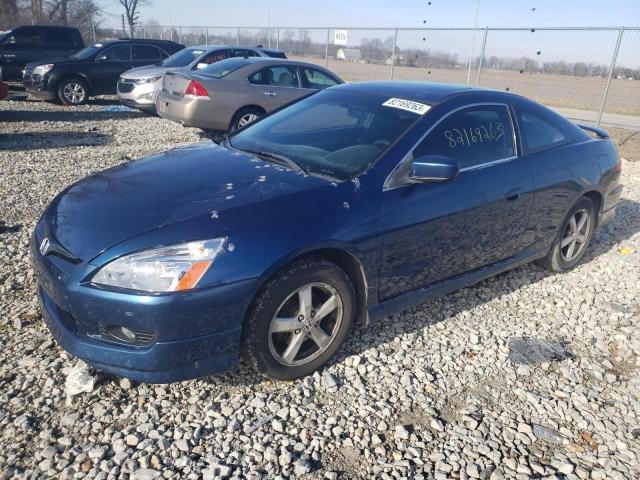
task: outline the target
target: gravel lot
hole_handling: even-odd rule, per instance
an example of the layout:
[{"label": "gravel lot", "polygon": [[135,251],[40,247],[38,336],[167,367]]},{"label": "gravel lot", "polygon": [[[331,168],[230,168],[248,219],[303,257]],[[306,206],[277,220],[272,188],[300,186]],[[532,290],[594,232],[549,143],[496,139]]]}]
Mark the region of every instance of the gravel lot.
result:
[{"label": "gravel lot", "polygon": [[[51,197],[70,183],[90,173],[147,154],[204,139],[198,131],[140,114],[102,112],[109,99],[85,107],[69,108],[37,102],[2,101],[0,109],[0,478],[227,478],[539,478],[622,479],[640,478],[640,133],[612,131],[626,160],[623,165],[625,190],[615,222],[596,233],[585,262],[568,274],[552,275],[534,265],[525,266],[354,332],[340,357],[320,374],[295,382],[265,381],[246,368],[224,375],[166,386],[139,384],[89,370],[54,345],[39,315],[27,252],[28,238],[38,216]],[[86,373],[82,383],[89,391],[67,397],[65,383],[74,366]]]}]

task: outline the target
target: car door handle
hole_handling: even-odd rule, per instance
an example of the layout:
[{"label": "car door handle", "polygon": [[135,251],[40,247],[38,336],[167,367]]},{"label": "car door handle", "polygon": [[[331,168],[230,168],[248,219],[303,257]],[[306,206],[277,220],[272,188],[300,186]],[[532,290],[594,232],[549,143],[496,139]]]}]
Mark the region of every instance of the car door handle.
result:
[{"label": "car door handle", "polygon": [[265,96],[276,97],[277,95],[277,93],[273,92],[265,91],[264,94]]}]

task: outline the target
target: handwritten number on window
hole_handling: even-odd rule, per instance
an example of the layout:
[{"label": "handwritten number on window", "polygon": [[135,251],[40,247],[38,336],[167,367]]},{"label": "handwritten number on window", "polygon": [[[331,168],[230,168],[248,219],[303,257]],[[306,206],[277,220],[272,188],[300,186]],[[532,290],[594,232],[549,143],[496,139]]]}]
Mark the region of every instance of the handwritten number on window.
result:
[{"label": "handwritten number on window", "polygon": [[504,134],[503,124],[500,122],[493,122],[486,125],[481,125],[478,127],[474,127],[459,129],[456,128],[445,130],[444,134],[449,144],[450,148],[456,148],[459,146],[471,146],[476,143],[481,143],[494,141],[496,142],[502,138]]}]

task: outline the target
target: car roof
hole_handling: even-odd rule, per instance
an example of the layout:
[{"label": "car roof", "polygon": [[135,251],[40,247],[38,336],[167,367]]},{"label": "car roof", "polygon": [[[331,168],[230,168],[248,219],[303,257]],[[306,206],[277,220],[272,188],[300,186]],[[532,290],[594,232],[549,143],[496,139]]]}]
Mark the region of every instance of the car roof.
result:
[{"label": "car roof", "polygon": [[494,92],[493,90],[458,84],[428,82],[426,81],[364,81],[366,82],[347,83],[331,87],[332,90],[337,89],[376,95],[380,97],[391,98],[395,97],[432,104],[436,103],[450,96],[463,93],[482,92]]},{"label": "car roof", "polygon": [[99,44],[103,45],[103,46],[116,44],[121,43],[127,43],[150,44],[162,44],[181,45],[176,42],[169,40],[144,39],[133,38],[120,38],[122,39],[111,40],[100,42],[95,42],[94,45]]}]

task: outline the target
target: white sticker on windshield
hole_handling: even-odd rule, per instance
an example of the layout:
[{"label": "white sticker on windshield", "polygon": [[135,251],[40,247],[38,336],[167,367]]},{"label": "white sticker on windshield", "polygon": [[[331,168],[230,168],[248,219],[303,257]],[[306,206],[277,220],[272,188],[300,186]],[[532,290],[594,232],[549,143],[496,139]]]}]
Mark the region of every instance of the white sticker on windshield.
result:
[{"label": "white sticker on windshield", "polygon": [[103,44],[97,43],[98,44],[94,44],[94,47],[100,48],[104,45]]},{"label": "white sticker on windshield", "polygon": [[428,105],[417,102],[399,98],[390,98],[381,105],[401,109],[415,113],[419,115],[425,114],[431,107]]}]

